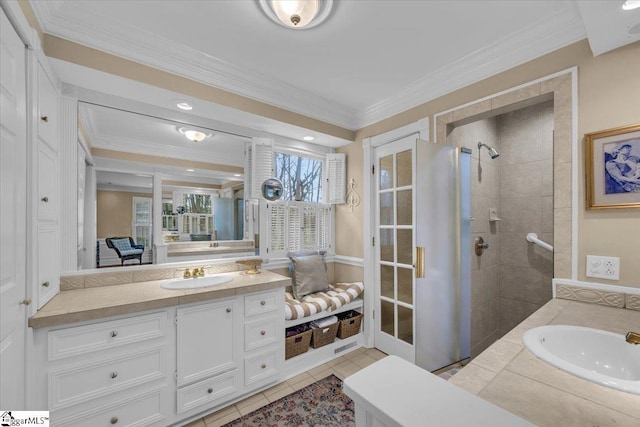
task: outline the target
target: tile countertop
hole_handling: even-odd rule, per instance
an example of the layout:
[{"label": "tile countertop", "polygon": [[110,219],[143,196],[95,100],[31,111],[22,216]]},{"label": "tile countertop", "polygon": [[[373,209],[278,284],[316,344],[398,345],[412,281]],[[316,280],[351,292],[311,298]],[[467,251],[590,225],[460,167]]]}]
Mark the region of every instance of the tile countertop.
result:
[{"label": "tile countertop", "polygon": [[33,328],[43,328],[77,322],[97,319],[184,304],[198,302],[290,286],[290,278],[271,272],[262,270],[259,275],[248,275],[244,272],[223,273],[233,276],[233,280],[228,283],[211,287],[180,290],[169,290],[161,288],[160,284],[178,279],[159,280],[63,291],[59,293],[33,316],[29,320],[29,326]]},{"label": "tile countertop", "polygon": [[640,396],[605,387],[566,373],[538,359],[523,346],[522,339],[524,332],[532,328],[549,324],[559,324],[589,327],[626,335],[627,331],[640,329],[640,311],[629,310],[558,299],[553,299],[482,353],[451,378],[450,382],[537,425],[546,426],[640,426]]}]

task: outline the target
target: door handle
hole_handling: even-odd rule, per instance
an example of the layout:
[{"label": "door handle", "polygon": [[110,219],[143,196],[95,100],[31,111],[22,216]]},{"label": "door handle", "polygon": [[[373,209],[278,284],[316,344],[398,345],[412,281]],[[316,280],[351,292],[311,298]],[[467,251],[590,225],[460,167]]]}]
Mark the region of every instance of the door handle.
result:
[{"label": "door handle", "polygon": [[415,278],[424,278],[425,272],[425,247],[416,246],[415,251],[415,262],[414,266],[415,272]]}]

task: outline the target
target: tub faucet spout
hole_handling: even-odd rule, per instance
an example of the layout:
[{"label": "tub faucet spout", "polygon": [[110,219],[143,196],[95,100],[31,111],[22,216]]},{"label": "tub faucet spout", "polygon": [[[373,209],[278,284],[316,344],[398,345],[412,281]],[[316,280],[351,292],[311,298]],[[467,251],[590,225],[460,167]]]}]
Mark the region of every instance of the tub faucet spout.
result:
[{"label": "tub faucet spout", "polygon": [[625,338],[627,342],[631,344],[640,345],[640,333],[630,331],[630,332],[627,333]]}]

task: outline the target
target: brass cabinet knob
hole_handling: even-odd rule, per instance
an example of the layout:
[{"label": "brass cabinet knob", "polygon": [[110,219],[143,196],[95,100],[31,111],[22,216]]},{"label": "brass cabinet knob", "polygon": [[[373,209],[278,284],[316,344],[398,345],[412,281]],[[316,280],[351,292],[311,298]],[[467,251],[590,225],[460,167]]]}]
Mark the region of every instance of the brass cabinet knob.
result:
[{"label": "brass cabinet knob", "polygon": [[266,301],[262,300],[261,300],[260,304],[263,306],[266,305]]},{"label": "brass cabinet knob", "polygon": [[213,392],[213,388],[208,388],[208,391],[207,389],[208,394],[211,394]]},{"label": "brass cabinet knob", "polygon": [[264,331],[263,329],[260,333],[260,335],[264,336],[266,333],[265,329]]},{"label": "brass cabinet knob", "polygon": [[233,310],[231,308],[227,308],[226,311],[228,313],[229,313]]},{"label": "brass cabinet knob", "polygon": [[30,300],[32,299],[27,298],[21,301],[20,302],[21,305],[25,305],[26,306],[30,305],[32,301]]},{"label": "brass cabinet knob", "polygon": [[43,283],[42,284],[43,287],[48,287],[50,286],[50,282],[48,281],[46,281]]},{"label": "brass cabinet knob", "polygon": [[42,197],[41,200],[42,202],[47,203],[49,200],[49,198],[45,196],[46,197]]},{"label": "brass cabinet knob", "polygon": [[116,424],[118,421],[118,417],[112,417],[110,421],[112,425],[113,424]]},{"label": "brass cabinet knob", "polygon": [[261,366],[262,369],[265,369],[267,366],[264,362]]},{"label": "brass cabinet knob", "polygon": [[116,372],[112,372],[111,374],[111,378],[114,379],[118,376],[118,373]]},{"label": "brass cabinet knob", "polygon": [[118,334],[118,332],[114,330],[114,332],[113,330],[110,334],[111,337],[116,337]]},{"label": "brass cabinet knob", "polygon": [[48,123],[48,116],[41,116],[40,118],[43,122]]}]

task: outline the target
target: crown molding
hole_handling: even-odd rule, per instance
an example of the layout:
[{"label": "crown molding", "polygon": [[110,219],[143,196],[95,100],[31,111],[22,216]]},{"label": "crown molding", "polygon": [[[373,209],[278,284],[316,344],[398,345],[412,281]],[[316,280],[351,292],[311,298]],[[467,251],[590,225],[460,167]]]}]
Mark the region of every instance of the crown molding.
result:
[{"label": "crown molding", "polygon": [[55,13],[63,2],[36,1],[31,4],[44,32],[61,38],[78,42],[84,45],[187,78],[232,92],[243,96],[332,124],[352,130],[356,111],[311,92],[232,64],[171,40],[112,19],[102,18],[100,26],[90,25],[79,15],[62,17]]},{"label": "crown molding", "polygon": [[458,60],[404,87],[390,96],[359,110],[349,108],[305,90],[232,64],[170,40],[111,19],[103,19],[100,26],[88,25],[81,15],[62,17],[55,13],[67,0],[55,1],[34,1],[30,2],[44,32],[89,46],[118,56],[278,107],[351,130],[360,129],[519,65],[585,38],[586,32],[575,2],[562,0],[563,9]]},{"label": "crown molding", "polygon": [[[574,3],[564,1],[564,10],[523,28],[518,32],[495,42],[464,57],[430,74],[399,90],[391,96],[377,102],[357,113],[356,124],[358,130],[456,90],[460,89],[499,73],[510,69],[529,61],[586,38],[586,34],[583,23]],[[567,13],[567,9],[571,9],[571,13]]]}]

